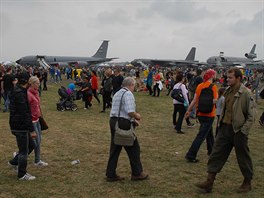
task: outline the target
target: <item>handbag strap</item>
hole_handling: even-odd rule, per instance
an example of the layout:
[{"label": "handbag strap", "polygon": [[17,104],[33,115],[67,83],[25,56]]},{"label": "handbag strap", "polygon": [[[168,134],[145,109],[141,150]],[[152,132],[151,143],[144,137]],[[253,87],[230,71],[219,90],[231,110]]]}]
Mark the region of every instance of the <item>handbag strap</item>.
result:
[{"label": "handbag strap", "polygon": [[124,95],[128,90],[124,89],[127,91],[124,91],[121,97],[120,102],[118,115],[118,119],[119,121],[120,114],[122,103],[122,99]]}]

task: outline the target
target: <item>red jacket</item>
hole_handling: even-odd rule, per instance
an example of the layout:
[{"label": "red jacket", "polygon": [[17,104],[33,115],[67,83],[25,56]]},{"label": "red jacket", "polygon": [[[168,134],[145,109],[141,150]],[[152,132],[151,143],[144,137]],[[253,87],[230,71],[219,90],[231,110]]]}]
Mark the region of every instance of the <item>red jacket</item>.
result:
[{"label": "red jacket", "polygon": [[39,95],[38,90],[36,90],[31,87],[29,87],[27,91],[29,105],[30,107],[32,117],[32,121],[38,121],[39,117],[41,116],[40,103],[40,99]]},{"label": "red jacket", "polygon": [[91,77],[91,86],[93,90],[97,90],[98,88],[98,80],[96,76],[95,75]]}]

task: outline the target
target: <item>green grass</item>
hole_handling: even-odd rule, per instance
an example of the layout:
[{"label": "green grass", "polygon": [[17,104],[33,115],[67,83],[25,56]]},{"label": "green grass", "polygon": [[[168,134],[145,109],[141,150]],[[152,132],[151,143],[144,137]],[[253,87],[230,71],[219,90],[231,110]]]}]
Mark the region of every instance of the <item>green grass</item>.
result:
[{"label": "green grass", "polygon": [[[56,103],[59,97],[57,93],[59,85],[49,84],[49,90],[41,97],[44,116],[49,125],[48,131],[43,132],[42,149],[42,159],[50,164],[44,168],[38,168],[33,165],[34,156],[32,152],[29,158],[28,171],[37,177],[36,181],[24,182],[18,181],[14,172],[7,166],[7,162],[11,157],[13,152],[17,150],[15,138],[11,133],[8,122],[8,113],[0,113],[0,197],[75,197],[203,197],[241,197],[235,192],[243,180],[236,159],[235,153],[232,152],[223,170],[218,176],[212,193],[208,195],[202,194],[194,187],[194,183],[204,180],[206,176],[206,164],[208,159],[205,142],[201,147],[198,155],[199,163],[195,164],[186,163],[184,157],[198,131],[198,124],[192,129],[187,128],[185,120],[183,124],[184,135],[178,135],[172,127],[172,114],[173,108],[172,99],[163,92],[159,98],[150,97],[145,93],[135,93],[138,112],[142,115],[141,125],[137,130],[137,134],[141,148],[141,158],[144,171],[150,175],[150,179],[142,182],[130,182],[130,168],[128,159],[124,149],[120,156],[117,171],[119,175],[126,177],[125,182],[109,183],[105,181],[105,170],[108,158],[110,138],[109,124],[109,109],[106,114],[99,113],[102,109],[102,104],[98,105],[96,100],[92,100],[93,106],[88,110],[83,110],[84,104],[80,101],[75,101],[79,108],[76,112],[69,111],[61,112],[56,111]],[[264,131],[256,121],[250,133],[249,140],[249,145],[254,166],[255,176],[253,182],[253,190],[243,197],[264,197],[263,183],[264,167]],[[260,114],[264,109],[264,101],[258,104],[258,119]],[[71,160],[80,159],[80,165],[71,165]]]}]

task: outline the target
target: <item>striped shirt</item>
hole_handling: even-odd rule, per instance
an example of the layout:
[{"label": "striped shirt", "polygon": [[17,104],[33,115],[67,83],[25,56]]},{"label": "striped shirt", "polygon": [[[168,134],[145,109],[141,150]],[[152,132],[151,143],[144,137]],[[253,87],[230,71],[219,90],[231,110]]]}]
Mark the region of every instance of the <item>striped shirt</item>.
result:
[{"label": "striped shirt", "polygon": [[[114,95],[112,104],[112,108],[110,113],[110,117],[118,117],[120,104],[122,95],[123,95],[121,107],[120,111],[120,115],[119,117],[125,118],[131,120],[132,120],[132,116],[131,118],[127,113],[136,112],[136,108],[135,99],[133,93],[129,90],[125,88],[122,88]],[[124,92],[124,96],[123,94]]]}]

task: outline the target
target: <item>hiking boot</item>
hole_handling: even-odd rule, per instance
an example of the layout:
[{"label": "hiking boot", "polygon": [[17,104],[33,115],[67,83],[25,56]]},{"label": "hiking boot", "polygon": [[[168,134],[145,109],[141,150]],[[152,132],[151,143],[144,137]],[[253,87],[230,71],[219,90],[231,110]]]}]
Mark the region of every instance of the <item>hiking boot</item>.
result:
[{"label": "hiking boot", "polygon": [[19,178],[19,180],[23,180],[27,181],[36,179],[36,177],[28,173],[26,173],[23,177]]},{"label": "hiking boot", "polygon": [[138,176],[136,176],[132,175],[131,178],[132,181],[137,181],[144,180],[148,179],[148,174],[144,174],[143,172]]},{"label": "hiking boot", "polygon": [[246,193],[250,191],[251,191],[252,187],[251,189],[251,179],[246,178],[245,177],[243,182],[237,191],[237,193]]},{"label": "hiking boot", "polygon": [[45,162],[40,160],[39,162],[33,164],[36,166],[41,167],[48,166],[48,163]]},{"label": "hiking boot", "polygon": [[204,182],[195,184],[195,186],[199,188],[200,189],[204,190],[206,193],[210,193],[212,190],[213,185],[216,175],[216,173],[208,173],[207,180]]}]

